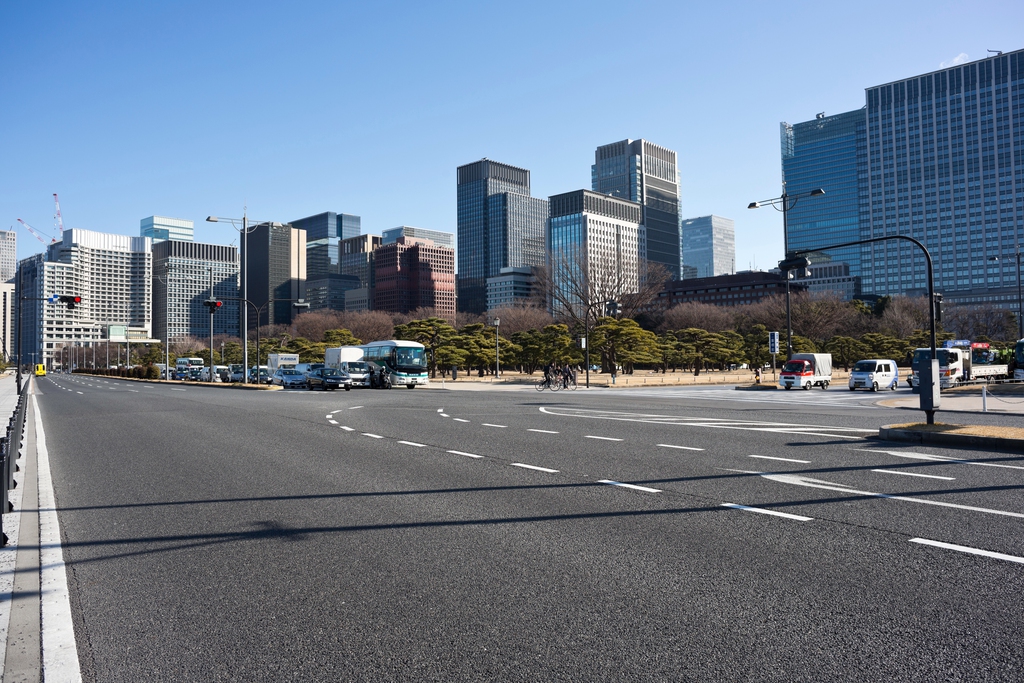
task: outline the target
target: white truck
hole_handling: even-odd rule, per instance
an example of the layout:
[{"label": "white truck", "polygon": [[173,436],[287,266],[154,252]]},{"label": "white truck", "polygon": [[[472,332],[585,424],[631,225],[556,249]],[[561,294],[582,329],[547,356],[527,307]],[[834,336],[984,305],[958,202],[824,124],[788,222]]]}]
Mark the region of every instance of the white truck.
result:
[{"label": "white truck", "polygon": [[273,376],[276,371],[281,368],[293,368],[299,364],[299,354],[287,354],[281,353],[279,354],[269,354],[268,359],[268,374]]},{"label": "white truck", "polygon": [[808,390],[813,386],[820,386],[823,390],[828,389],[832,378],[832,359],[831,354],[809,353],[798,353],[793,355],[791,359],[785,363],[779,376],[779,386],[787,390],[798,387]]},{"label": "white truck", "polygon": [[356,346],[344,346],[325,349],[325,366],[346,372],[351,378],[353,387],[370,387],[369,367],[363,359],[363,348]]},{"label": "white truck", "polygon": [[[943,347],[936,349],[940,367],[940,388],[944,389],[968,382],[981,379],[989,380],[1006,378],[1009,374],[1008,364],[995,363],[995,354],[987,343],[973,343],[968,340],[952,340],[944,343]],[[919,385],[918,367],[921,362],[930,359],[930,347],[915,349],[912,364],[911,386],[916,389]]]},{"label": "white truck", "polygon": [[1014,375],[1014,380],[1024,380],[1024,339],[1021,339],[1016,343],[1014,351],[1015,366]]}]

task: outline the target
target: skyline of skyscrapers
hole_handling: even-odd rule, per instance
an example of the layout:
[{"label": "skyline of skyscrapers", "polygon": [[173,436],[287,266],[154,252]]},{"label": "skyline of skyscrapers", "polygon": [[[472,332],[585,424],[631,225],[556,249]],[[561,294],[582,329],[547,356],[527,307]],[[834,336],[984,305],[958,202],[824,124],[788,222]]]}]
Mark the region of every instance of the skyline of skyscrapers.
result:
[{"label": "skyline of skyscrapers", "polygon": [[153,337],[173,344],[187,337],[210,338],[210,310],[202,303],[210,297],[212,276],[212,296],[222,302],[222,306],[213,317],[213,335],[240,336],[239,289],[239,255],[237,247],[171,239],[152,245],[153,273],[152,285],[153,321]]},{"label": "skyline of skyscrapers", "polygon": [[13,231],[6,231],[0,230],[0,282],[8,282],[13,279],[17,271],[17,234]]},{"label": "skyline of skyscrapers", "polygon": [[647,238],[646,261],[662,264],[667,269],[670,280],[679,280],[681,272],[680,198],[677,158],[676,152],[643,139],[633,140],[628,139],[597,147],[591,171],[591,182],[593,191],[637,202],[643,206],[642,223],[646,226]]},{"label": "skyline of skyscrapers", "polygon": [[194,224],[192,220],[167,217],[154,215],[140,220],[140,236],[152,238],[153,244],[168,240],[194,241]]}]

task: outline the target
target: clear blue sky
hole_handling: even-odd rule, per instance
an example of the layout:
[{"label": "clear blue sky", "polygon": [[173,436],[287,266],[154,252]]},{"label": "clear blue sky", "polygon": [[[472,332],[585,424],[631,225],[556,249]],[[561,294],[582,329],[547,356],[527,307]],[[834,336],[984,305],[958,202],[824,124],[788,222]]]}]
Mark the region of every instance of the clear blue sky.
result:
[{"label": "clear blue sky", "polygon": [[589,187],[594,148],[623,138],[645,138],[678,152],[684,218],[715,213],[737,221],[737,268],[770,266],[782,256],[781,218],[774,210],[747,211],[746,204],[780,193],[779,121],[797,122],[861,107],[866,87],[934,70],[957,58],[979,59],[991,48],[1008,51],[1024,47],[1024,2],[699,3],[661,2],[604,2],[289,3],[255,0],[244,2],[5,2],[0,11],[0,228],[19,230],[19,258],[43,248],[15,222],[18,218],[55,235],[52,193],[59,193],[66,226],[137,235],[141,218],[155,214],[195,220],[197,240],[229,244],[238,237],[232,229],[203,222],[207,215],[240,216],[245,205],[254,218],[286,221],[329,210],[357,214],[371,234],[402,224],[456,232],[456,166],[487,157],[530,169],[534,197]]}]

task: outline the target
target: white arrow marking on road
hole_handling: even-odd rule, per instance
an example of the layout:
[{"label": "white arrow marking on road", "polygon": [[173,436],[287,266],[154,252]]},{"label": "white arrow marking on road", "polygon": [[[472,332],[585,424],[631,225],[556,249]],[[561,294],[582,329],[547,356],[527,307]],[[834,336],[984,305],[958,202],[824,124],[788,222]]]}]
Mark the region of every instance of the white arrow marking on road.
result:
[{"label": "white arrow marking on road", "polygon": [[755,458],[789,462],[805,464],[810,464],[811,461],[777,457],[757,455],[750,455],[747,457]]},{"label": "white arrow marking on road", "polygon": [[722,506],[734,509],[781,517],[798,521],[812,521],[814,518],[809,517],[780,512],[771,510],[730,503],[723,503]]},{"label": "white arrow marking on road", "polygon": [[954,481],[956,478],[934,475],[930,475],[917,473],[880,469],[873,469],[871,472],[892,474],[906,476],[935,479],[949,481]]},{"label": "white arrow marking on road", "polygon": [[915,543],[972,554],[1013,562],[1024,564],[1024,558],[963,546],[952,544],[921,538],[914,538],[909,541]]},{"label": "white arrow marking on road", "polygon": [[600,483],[620,487],[628,488],[645,492],[654,493],[658,493],[662,490],[632,484],[619,482],[611,480],[598,480],[598,483]]},{"label": "white arrow marking on road", "polygon": [[790,484],[812,488],[835,491],[850,494],[931,505],[1024,519],[1024,514],[1014,512],[997,510],[912,497],[901,496],[856,490],[843,485],[794,475],[771,474],[761,473],[762,477],[782,483]]},{"label": "white arrow marking on road", "polygon": [[870,449],[856,449],[863,451],[889,454],[900,458],[930,461],[943,462],[954,464],[960,464],[1024,470],[1024,467],[997,463],[992,463],[950,458],[922,453],[893,451]]}]

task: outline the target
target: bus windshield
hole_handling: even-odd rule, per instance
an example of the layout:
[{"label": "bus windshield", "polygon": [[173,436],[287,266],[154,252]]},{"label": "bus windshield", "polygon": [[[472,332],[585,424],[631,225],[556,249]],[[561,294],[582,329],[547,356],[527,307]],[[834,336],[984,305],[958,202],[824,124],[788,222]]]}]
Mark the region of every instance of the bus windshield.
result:
[{"label": "bus windshield", "polygon": [[[930,359],[931,355],[930,349],[919,349],[915,351],[912,362],[912,371],[919,371],[919,366],[922,361],[926,361]],[[937,349],[937,356],[940,367],[948,367],[949,363],[949,351],[946,349]]]},{"label": "bus windshield", "polygon": [[396,369],[400,371],[417,372],[426,371],[425,349],[420,348],[397,347],[394,351],[393,361]]}]

